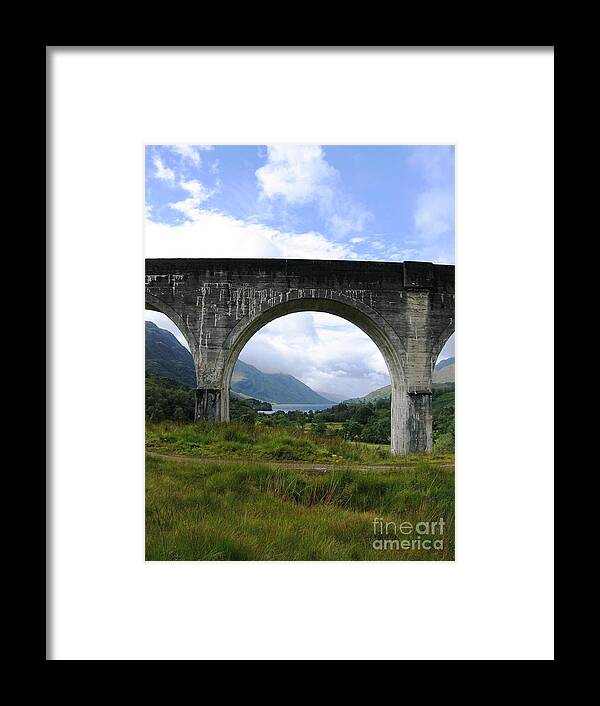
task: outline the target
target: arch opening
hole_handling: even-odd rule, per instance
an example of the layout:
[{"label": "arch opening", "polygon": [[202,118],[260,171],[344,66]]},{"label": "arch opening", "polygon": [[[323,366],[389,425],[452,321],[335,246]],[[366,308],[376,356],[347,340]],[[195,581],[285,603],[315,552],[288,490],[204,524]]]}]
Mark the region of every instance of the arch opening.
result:
[{"label": "arch opening", "polygon": [[300,299],[280,304],[271,308],[251,321],[247,320],[239,323],[228,338],[223,366],[223,382],[221,398],[221,418],[225,420],[229,419],[229,393],[234,369],[241,353],[255,334],[274,322],[280,321],[289,315],[312,313],[318,315],[328,315],[351,324],[365,335],[379,353],[387,370],[391,392],[390,399],[391,412],[390,439],[392,453],[402,453],[407,443],[407,436],[405,430],[408,412],[407,406],[405,377],[399,352],[402,346],[396,335],[382,318],[374,313],[370,315],[353,306],[333,300],[321,300],[312,298],[305,300]]},{"label": "arch opening", "polygon": [[345,320],[357,327],[370,338],[381,353],[386,364],[391,379],[402,377],[400,381],[404,386],[402,363],[397,351],[401,349],[402,345],[396,335],[383,319],[374,313],[371,317],[353,306],[344,304],[334,300],[298,299],[274,306],[250,321],[243,320],[233,329],[226,342],[227,355],[224,364],[224,387],[229,386],[233,369],[241,351],[251,338],[266,325],[289,314],[304,312],[315,312],[329,314]]},{"label": "arch opening", "polygon": [[[239,354],[232,378],[232,384],[235,388],[240,363],[253,366],[269,376],[283,374],[291,375],[314,391],[316,395],[307,394],[308,404],[338,403],[345,400],[362,398],[374,390],[390,384],[389,371],[382,355],[372,339],[354,325],[337,316],[318,312],[299,312],[286,315],[267,324],[250,338]],[[264,390],[275,404],[302,404],[301,387],[295,393],[293,388],[288,387],[280,390],[276,388]],[[322,403],[318,401],[318,395],[326,398]]]}]

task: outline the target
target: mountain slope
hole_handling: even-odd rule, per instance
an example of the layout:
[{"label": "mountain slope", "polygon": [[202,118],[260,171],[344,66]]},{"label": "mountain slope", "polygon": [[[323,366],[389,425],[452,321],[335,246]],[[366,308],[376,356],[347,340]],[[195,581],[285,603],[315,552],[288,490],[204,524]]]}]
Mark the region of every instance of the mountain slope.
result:
[{"label": "mountain slope", "polygon": [[231,389],[236,392],[274,403],[300,404],[324,404],[332,401],[320,395],[296,378],[286,374],[270,374],[264,373],[253,366],[238,359],[232,378]]},{"label": "mountain slope", "polygon": [[315,390],[318,394],[326,398],[327,400],[338,403],[343,402],[346,398],[346,396],[331,392],[323,390]]},{"label": "mountain slope", "polygon": [[451,357],[442,361],[436,365],[433,376],[433,383],[444,383],[455,382],[455,358]]},{"label": "mountain slope", "polygon": [[[436,364],[432,379],[433,384],[453,383],[455,380],[454,371],[455,373],[455,358],[453,357],[444,360]],[[353,398],[351,401],[372,402],[378,399],[382,399],[390,397],[391,393],[391,386],[389,385],[375,390],[360,398]]]},{"label": "mountain slope", "polygon": [[169,332],[156,326],[153,322],[145,321],[145,369],[148,373],[166,378],[190,387],[196,387],[196,376],[192,357],[189,351]]},{"label": "mountain slope", "polygon": [[[231,390],[243,397],[249,397],[269,402],[293,404],[324,404],[332,402],[291,375],[265,373],[239,359],[236,364],[232,378]],[[146,355],[146,372],[173,380],[190,387],[196,387],[196,378],[192,355],[170,332],[160,328],[148,320],[145,327],[146,335],[145,351]]]}]

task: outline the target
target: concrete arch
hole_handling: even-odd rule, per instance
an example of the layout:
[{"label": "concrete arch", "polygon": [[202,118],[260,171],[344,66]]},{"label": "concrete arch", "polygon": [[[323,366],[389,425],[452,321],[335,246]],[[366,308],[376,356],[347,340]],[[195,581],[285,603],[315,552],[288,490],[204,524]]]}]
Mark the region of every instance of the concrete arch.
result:
[{"label": "concrete arch", "polygon": [[169,318],[175,326],[179,329],[186,340],[191,351],[194,352],[199,348],[195,337],[193,333],[187,325],[182,315],[167,303],[158,297],[146,291],[145,298],[145,307],[150,310],[160,312]]},{"label": "concrete arch", "polygon": [[224,343],[223,380],[221,399],[221,419],[229,420],[229,390],[234,367],[240,353],[251,337],[266,325],[272,321],[292,313],[315,311],[327,313],[338,316],[357,326],[373,341],[382,354],[390,375],[392,391],[391,408],[391,445],[393,454],[406,452],[407,436],[404,432],[407,423],[408,409],[406,394],[407,384],[401,357],[403,346],[397,335],[385,320],[372,309],[369,313],[367,306],[356,302],[349,303],[330,298],[317,298],[311,297],[291,300],[275,305],[253,318],[246,317],[239,321]]}]

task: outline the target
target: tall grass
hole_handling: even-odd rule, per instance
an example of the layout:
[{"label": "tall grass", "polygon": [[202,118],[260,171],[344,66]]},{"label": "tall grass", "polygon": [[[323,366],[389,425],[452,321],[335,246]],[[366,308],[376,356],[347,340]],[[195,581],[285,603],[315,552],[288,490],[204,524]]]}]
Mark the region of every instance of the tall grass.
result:
[{"label": "tall grass", "polygon": [[[239,422],[232,422],[217,424],[208,422],[188,423],[166,422],[146,423],[146,447],[149,451],[204,457],[226,457],[258,460],[276,460],[332,463],[342,465],[357,463],[377,465],[387,464],[404,465],[422,460],[423,456],[392,457],[389,447],[351,442],[334,435],[319,435],[311,431],[293,427],[273,428]],[[436,462],[452,461],[451,454],[437,454],[432,457]]]},{"label": "tall grass", "polygon": [[[233,465],[196,461],[183,462],[148,456],[146,463],[146,559],[154,560],[451,560],[454,556],[454,473],[422,462],[418,467],[375,473],[345,468],[319,473],[277,468],[266,465],[241,461]],[[443,518],[446,524],[443,549],[434,551],[419,548],[397,551],[376,551],[373,547],[375,516],[390,522],[432,522]]]}]

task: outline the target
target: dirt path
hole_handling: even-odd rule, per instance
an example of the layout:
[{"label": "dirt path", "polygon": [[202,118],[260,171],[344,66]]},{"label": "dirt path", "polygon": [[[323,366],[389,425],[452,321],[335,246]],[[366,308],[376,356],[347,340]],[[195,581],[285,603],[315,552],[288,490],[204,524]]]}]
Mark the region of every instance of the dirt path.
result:
[{"label": "dirt path", "polygon": [[[269,465],[273,465],[285,468],[318,472],[324,472],[347,466],[339,464],[291,461],[283,461],[268,459],[247,459],[247,462]],[[156,458],[174,460],[184,462],[193,462],[205,464],[210,463],[218,463],[222,465],[237,465],[241,462],[246,462],[246,459],[235,459],[219,457],[204,457],[164,454],[156,452],[146,451],[147,456]],[[417,463],[408,463],[404,465],[380,465],[350,464],[351,469],[372,472],[390,472],[416,468]],[[438,468],[453,469],[455,464],[437,464],[431,463]]]}]

